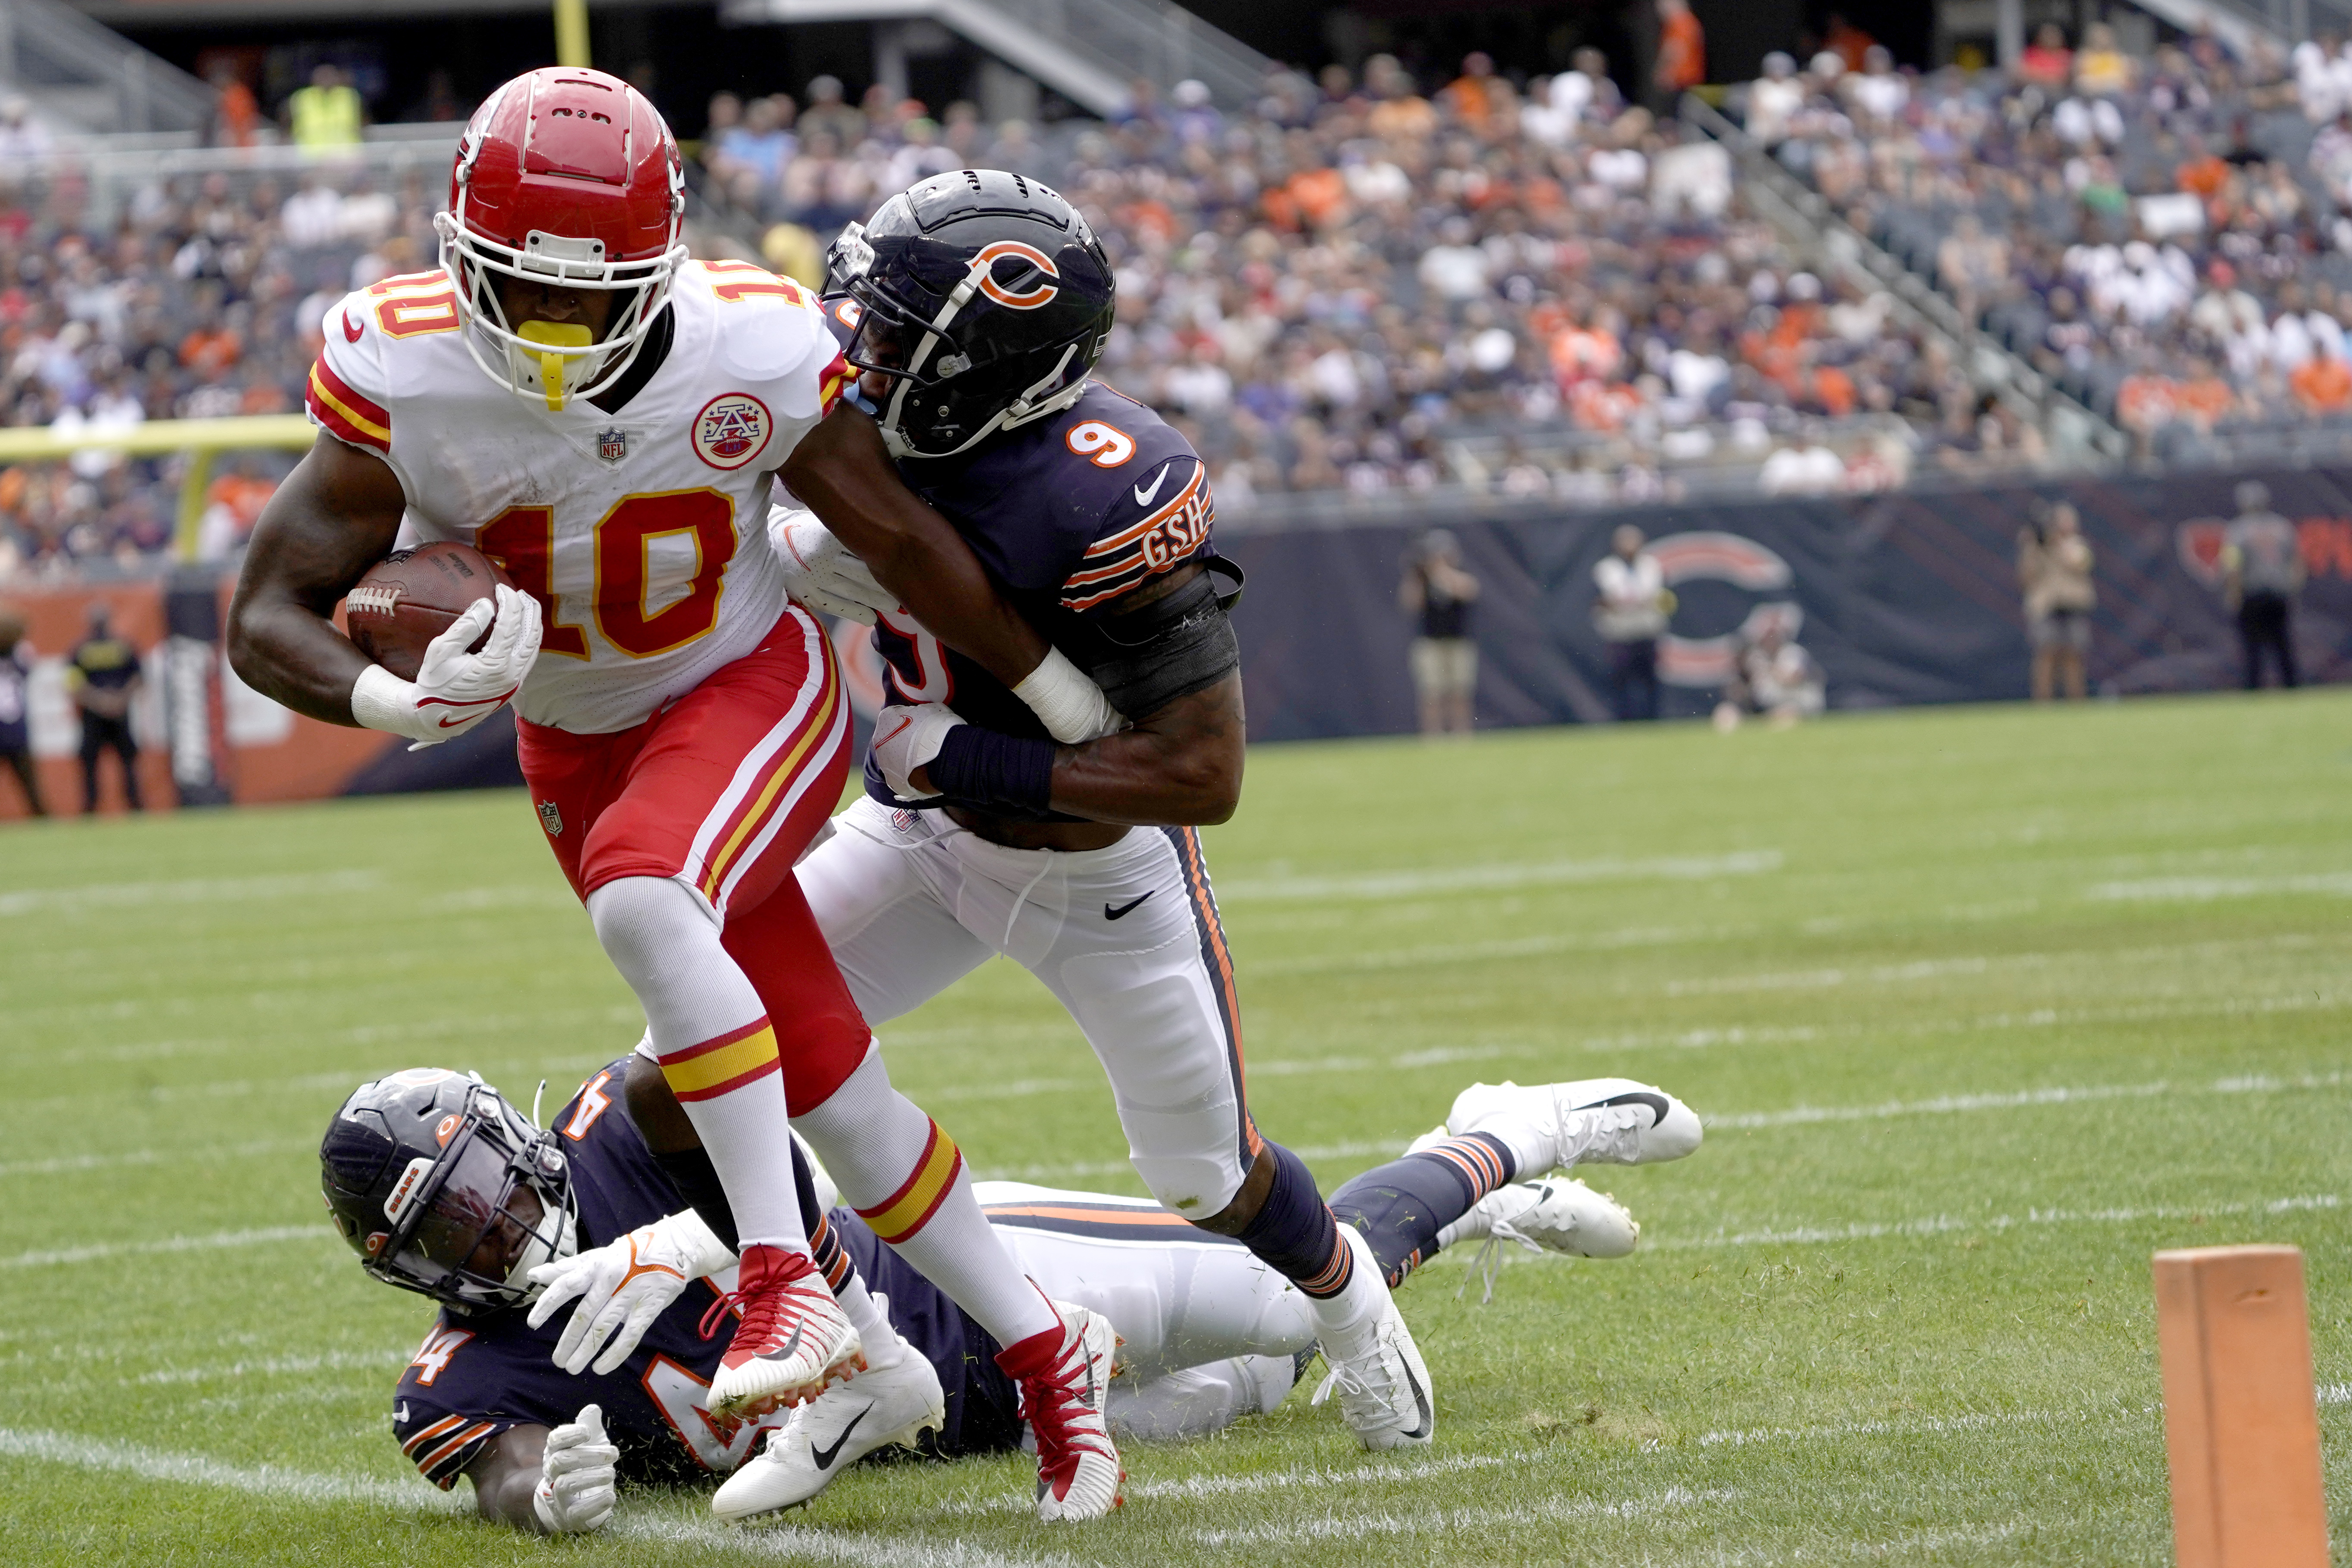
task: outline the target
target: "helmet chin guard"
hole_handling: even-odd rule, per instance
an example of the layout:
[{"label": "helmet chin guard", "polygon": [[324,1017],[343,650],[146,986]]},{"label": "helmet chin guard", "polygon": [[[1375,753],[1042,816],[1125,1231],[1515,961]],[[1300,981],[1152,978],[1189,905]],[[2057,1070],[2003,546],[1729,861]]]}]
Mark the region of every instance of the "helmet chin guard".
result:
[{"label": "helmet chin guard", "polygon": [[[675,142],[656,110],[627,83],[593,70],[550,68],[515,79],[497,90],[469,122],[453,164],[448,210],[435,216],[441,264],[452,279],[468,353],[491,380],[553,411],[608,388],[626,374],[668,300],[677,270],[689,254],[682,242],[683,167]],[[590,336],[583,321],[510,321],[498,287],[503,278],[551,289],[604,291],[615,297],[601,336]]]}]

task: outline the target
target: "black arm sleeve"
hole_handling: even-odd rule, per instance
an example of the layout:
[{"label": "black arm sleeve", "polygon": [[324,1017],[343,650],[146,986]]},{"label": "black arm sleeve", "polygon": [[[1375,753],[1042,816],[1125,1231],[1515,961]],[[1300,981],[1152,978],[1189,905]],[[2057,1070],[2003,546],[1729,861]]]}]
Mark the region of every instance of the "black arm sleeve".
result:
[{"label": "black arm sleeve", "polygon": [[[1131,718],[1140,718],[1219,681],[1239,666],[1239,648],[1226,612],[1240,598],[1239,569],[1220,558],[1212,558],[1204,570],[1185,585],[1130,615],[1106,618],[1094,625],[1096,656],[1087,671],[1116,710]],[[1220,595],[1211,574],[1222,570],[1237,580],[1233,593]]]}]

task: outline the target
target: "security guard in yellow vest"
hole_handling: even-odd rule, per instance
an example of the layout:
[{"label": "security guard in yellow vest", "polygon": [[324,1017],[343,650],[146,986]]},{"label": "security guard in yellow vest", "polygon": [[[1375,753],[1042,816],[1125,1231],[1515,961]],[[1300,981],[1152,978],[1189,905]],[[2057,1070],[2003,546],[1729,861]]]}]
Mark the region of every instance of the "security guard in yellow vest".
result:
[{"label": "security guard in yellow vest", "polygon": [[288,100],[290,137],[298,146],[310,151],[323,151],[357,145],[362,142],[364,113],[362,100],[336,66],[323,63],[313,71],[310,85],[293,93]]}]

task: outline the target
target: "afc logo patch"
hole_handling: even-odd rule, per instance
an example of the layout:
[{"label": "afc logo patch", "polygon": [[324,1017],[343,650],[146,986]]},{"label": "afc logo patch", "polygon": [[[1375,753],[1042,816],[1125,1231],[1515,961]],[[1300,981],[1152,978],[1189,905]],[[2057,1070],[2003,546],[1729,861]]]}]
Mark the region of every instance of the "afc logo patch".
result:
[{"label": "afc logo patch", "polygon": [[608,465],[616,465],[625,460],[627,454],[627,433],[624,430],[616,428],[600,432],[596,438],[596,456],[600,461]]},{"label": "afc logo patch", "polygon": [[550,837],[560,837],[564,828],[558,804],[551,798],[538,803],[537,811],[545,831]]},{"label": "afc logo patch", "polygon": [[767,445],[773,425],[765,405],[746,393],[728,393],[710,400],[696,416],[691,437],[698,455],[709,466],[723,470],[735,470],[751,462]]}]

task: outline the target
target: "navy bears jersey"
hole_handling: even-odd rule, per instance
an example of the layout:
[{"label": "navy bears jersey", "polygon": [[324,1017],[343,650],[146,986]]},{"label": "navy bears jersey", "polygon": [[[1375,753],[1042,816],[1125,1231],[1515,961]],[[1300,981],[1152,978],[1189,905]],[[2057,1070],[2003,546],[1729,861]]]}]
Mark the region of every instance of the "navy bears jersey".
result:
[{"label": "navy bears jersey", "polygon": [[[602,1405],[607,1434],[621,1450],[619,1471],[625,1479],[659,1482],[730,1471],[749,1455],[761,1426],[782,1425],[788,1410],[754,1424],[721,1420],[706,1410],[707,1388],[730,1338],[731,1325],[705,1341],[698,1323],[719,1293],[735,1283],[732,1271],[694,1284],[651,1326],[631,1357],[612,1373],[566,1374],[551,1360],[570,1310],[532,1331],[522,1309],[468,1315],[443,1311],[399,1381],[394,1402],[394,1432],[405,1455],[435,1483],[446,1490],[491,1441],[512,1426],[568,1423],[589,1402]],[[938,1366],[948,1402],[940,1451],[950,1455],[1018,1446],[1014,1391],[993,1361],[996,1347],[929,1283],[882,1246],[853,1212],[836,1208],[827,1218],[874,1289],[890,1296],[893,1318],[915,1351]],[[578,1207],[579,1247],[593,1249],[687,1205],[628,1117],[622,1091],[627,1058],[595,1073],[557,1116]]]},{"label": "navy bears jersey", "polygon": [[[991,438],[972,452],[944,459],[899,461],[899,475],[913,492],[952,521],[1015,608],[1082,668],[1092,668],[1108,655],[1092,623],[1129,592],[1171,567],[1212,554],[1213,504],[1205,467],[1184,437],[1148,407],[1095,381],[1067,410]],[[895,701],[948,703],[964,721],[1004,734],[1049,738],[1028,707],[979,665],[945,647],[904,615],[884,615],[876,632]],[[845,295],[826,299],[827,322],[846,344],[858,307]],[[897,805],[868,756],[867,792],[884,804]]]}]

